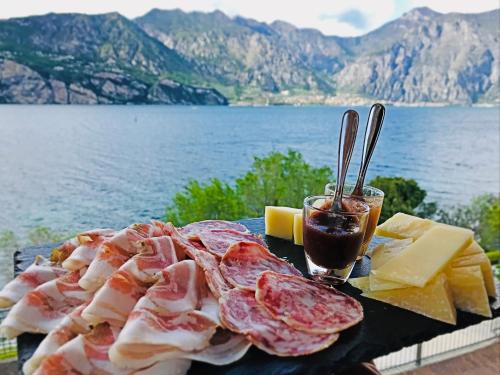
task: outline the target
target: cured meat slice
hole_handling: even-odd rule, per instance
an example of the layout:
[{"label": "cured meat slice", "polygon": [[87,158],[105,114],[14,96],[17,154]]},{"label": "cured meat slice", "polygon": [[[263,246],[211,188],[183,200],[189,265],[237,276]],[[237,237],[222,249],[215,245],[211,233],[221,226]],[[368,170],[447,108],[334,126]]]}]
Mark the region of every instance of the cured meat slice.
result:
[{"label": "cured meat slice", "polygon": [[217,256],[222,257],[231,245],[237,242],[244,241],[255,242],[265,247],[266,247],[266,243],[258,236],[252,234],[239,232],[234,230],[229,230],[215,230],[205,231],[199,234],[199,238],[201,242],[206,248],[208,251]]},{"label": "cured meat slice", "polygon": [[242,289],[254,291],[256,288],[256,282],[261,273],[267,270],[271,270],[279,273],[295,275],[301,276],[301,273],[291,264],[269,252],[265,247],[254,242],[241,241],[232,245],[223,257],[220,264],[220,269],[225,279],[234,286]]},{"label": "cured meat slice", "polygon": [[33,290],[38,286],[46,282],[54,279],[68,272],[68,271],[47,260],[41,256],[37,256],[33,264],[32,264],[23,272],[7,284],[4,287],[0,292],[0,308],[9,308],[17,302],[27,293]]},{"label": "cured meat slice", "polygon": [[360,322],[363,318],[363,308],[357,300],[333,288],[297,276],[280,274],[270,271],[264,271],[257,281],[256,299],[274,318],[283,320],[287,324],[296,329],[312,333],[322,334],[340,332]]},{"label": "cured meat slice", "polygon": [[39,375],[70,374],[81,374],[124,375],[129,373],[128,371],[121,369],[115,365],[109,360],[108,353],[109,348],[114,342],[120,330],[107,324],[100,324],[94,328],[89,333],[78,336],[64,344],[54,353],[43,360],[40,366],[34,374]]},{"label": "cured meat slice", "polygon": [[133,311],[114,345],[110,348],[109,355],[112,362],[119,366],[134,369],[150,366],[159,361],[165,360],[171,350],[195,351],[203,349],[209,345],[210,339],[216,331],[217,324],[200,311],[191,311],[174,315],[158,314],[146,309],[140,309]]},{"label": "cured meat slice", "polygon": [[254,293],[239,289],[234,289],[222,295],[221,302],[221,309],[220,314],[223,325],[234,332],[245,335],[251,343],[268,353],[280,356],[297,356],[310,354],[325,349],[335,342],[339,336],[337,333],[329,334],[312,334],[302,331],[296,330],[283,322],[275,319],[255,300]]},{"label": "cured meat slice", "polygon": [[221,272],[218,259],[213,255],[205,251],[198,251],[195,260],[198,265],[204,270],[206,280],[209,288],[215,297],[215,298],[219,299],[223,293],[231,289],[232,289],[232,285],[228,283]]},{"label": "cured meat slice", "polygon": [[111,275],[102,288],[98,290],[93,300],[82,314],[84,318],[93,324],[97,324],[103,322],[108,322],[118,326],[123,326],[134,306],[137,302],[145,293],[147,289],[156,279],[155,275],[164,268],[178,261],[177,260],[175,249],[170,237],[166,236],[149,238],[142,241],[140,247],[140,252],[131,258],[117,271]]},{"label": "cured meat slice", "polygon": [[199,361],[219,366],[229,364],[235,362],[243,357],[251,346],[252,345],[244,335],[236,334],[226,329],[219,327],[214,335],[210,340],[209,346],[199,351],[187,352],[179,350],[173,350],[165,354],[165,358],[181,358]]},{"label": "cured meat slice", "polygon": [[68,258],[74,250],[79,244],[77,237],[68,240],[59,246],[53,249],[50,255],[50,261],[56,265],[61,266],[64,260]]},{"label": "cured meat slice", "polygon": [[136,304],[135,309],[146,309],[161,313],[171,314],[184,312],[196,309],[200,306],[202,289],[204,282],[204,277],[202,271],[193,260],[184,260],[168,267],[161,271],[159,275],[160,279],[151,287],[148,290],[145,296]]},{"label": "cured meat slice", "polygon": [[201,243],[195,242],[197,241],[189,240],[182,236],[176,228],[171,223],[167,223],[164,228],[164,231],[169,235],[170,235],[173,241],[177,252],[183,253],[191,259],[195,259],[198,253],[204,249],[200,248]]},{"label": "cured meat slice", "polygon": [[97,229],[79,234],[75,237],[78,245],[62,263],[62,266],[67,269],[72,271],[80,269],[89,265],[95,256],[98,249],[106,239],[112,236],[114,232],[110,229]]},{"label": "cured meat slice", "polygon": [[161,236],[164,232],[155,225],[147,224],[134,224],[118,232],[112,237],[106,240],[98,250],[94,259],[90,265],[86,273],[80,281],[80,285],[85,289],[90,290],[96,290],[103,285],[107,278],[122,265],[132,256],[137,253],[139,249],[136,244],[140,241],[152,237]]},{"label": "cured meat slice", "polygon": [[191,223],[180,229],[179,232],[185,237],[189,239],[199,239],[199,234],[204,231],[211,230],[234,230],[239,232],[248,233],[248,229],[243,225],[235,222],[220,220],[207,220]]},{"label": "cured meat slice", "polygon": [[85,270],[79,270],[68,273],[56,279],[46,282],[25,295],[19,302],[15,304],[1,324],[0,329],[7,337],[14,337],[24,332],[43,333],[48,333],[59,325],[66,315],[72,311],[78,306],[90,300],[93,293],[83,290],[78,284],[80,273]]},{"label": "cured meat slice", "polygon": [[48,356],[56,352],[62,345],[76,337],[79,334],[90,332],[90,327],[86,321],[81,317],[81,313],[86,306],[85,304],[78,307],[65,317],[61,323],[45,337],[29,360],[24,363],[23,368],[24,375],[29,375],[33,374],[43,360]]}]

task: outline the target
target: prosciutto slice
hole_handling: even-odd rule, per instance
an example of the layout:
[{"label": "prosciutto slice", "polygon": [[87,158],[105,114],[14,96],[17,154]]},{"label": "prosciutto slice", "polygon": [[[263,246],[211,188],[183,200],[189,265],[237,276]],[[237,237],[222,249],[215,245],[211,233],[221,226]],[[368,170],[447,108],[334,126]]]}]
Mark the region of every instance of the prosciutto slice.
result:
[{"label": "prosciutto slice", "polygon": [[134,224],[118,232],[110,238],[107,239],[98,250],[86,273],[80,281],[80,285],[87,290],[96,290],[103,285],[106,280],[112,273],[118,269],[132,256],[137,253],[139,249],[136,245],[139,241],[152,237],[161,236],[164,232],[155,225],[149,224]]},{"label": "prosciutto slice", "polygon": [[145,293],[147,289],[156,279],[155,275],[164,268],[178,261],[174,246],[169,236],[163,236],[161,237],[149,238],[142,241],[139,246],[140,252],[131,258],[117,271],[108,279],[102,288],[98,290],[94,298],[87,308],[83,311],[83,317],[94,325],[103,322],[108,322],[118,326],[123,326],[134,306],[137,302]]},{"label": "prosciutto slice", "polygon": [[235,222],[220,220],[207,220],[191,223],[180,229],[180,233],[186,238],[191,239],[199,239],[200,233],[210,230],[232,230],[244,233],[249,233],[248,229],[243,225]]},{"label": "prosciutto slice", "polygon": [[223,256],[231,245],[237,242],[244,241],[255,242],[265,247],[266,247],[266,243],[258,236],[233,230],[226,229],[224,230],[213,230],[201,232],[199,235],[199,239],[209,252],[219,257]]},{"label": "prosciutto slice", "polygon": [[29,360],[24,363],[23,368],[24,375],[30,375],[34,373],[44,359],[57,351],[60,347],[80,334],[86,333],[90,331],[90,327],[86,321],[81,316],[81,314],[86,305],[84,304],[75,309],[75,310],[65,317],[61,323],[45,337]]},{"label": "prosciutto slice", "polygon": [[0,308],[9,308],[21,299],[26,294],[45,282],[52,280],[68,272],[68,271],[47,260],[41,256],[37,256],[33,264],[32,264],[23,272],[7,284],[4,287],[0,292]]},{"label": "prosciutto slice", "polygon": [[100,324],[87,334],[79,335],[63,345],[54,353],[45,358],[34,374],[38,375],[71,374],[78,374],[123,375],[128,374],[128,371],[121,369],[110,362],[108,355],[108,351],[110,347],[114,342],[120,330],[107,324]]},{"label": "prosciutto slice", "polygon": [[295,275],[301,276],[301,273],[291,264],[269,252],[265,247],[254,242],[247,242],[245,241],[236,243],[231,246],[223,257],[220,264],[220,269],[225,279],[234,286],[246,290],[255,291],[256,287],[256,282],[261,273],[267,270],[271,270],[279,273]]},{"label": "prosciutto slice", "polygon": [[325,349],[334,343],[339,337],[338,333],[328,334],[312,334],[294,329],[283,322],[275,319],[255,300],[254,293],[239,289],[233,289],[222,296],[221,303],[221,318],[223,325],[234,332],[245,335],[251,343],[267,353],[282,356],[298,356],[310,354]]},{"label": "prosciutto slice", "polygon": [[138,369],[172,357],[169,353],[173,351],[189,351],[200,350],[208,346],[218,324],[217,311],[217,304],[206,288],[202,272],[193,260],[185,260],[167,267],[162,273],[160,280],[148,290],[145,296],[137,303],[129,317],[115,345],[111,348],[110,357],[117,365]]},{"label": "prosciutto slice", "polygon": [[89,265],[92,260],[95,256],[97,250],[102,244],[106,238],[111,236],[114,232],[112,229],[95,229],[93,230],[81,233],[76,236],[76,240],[78,245],[62,263],[62,266],[67,269],[72,271],[80,269]]},{"label": "prosciutto slice", "polygon": [[83,270],[78,270],[66,274],[56,279],[46,282],[25,295],[19,302],[15,304],[1,324],[0,329],[7,337],[11,338],[15,337],[24,332],[41,333],[48,333],[59,325],[66,315],[70,313],[78,306],[92,299],[93,293],[84,290],[78,285],[78,281]]},{"label": "prosciutto slice", "polygon": [[333,333],[342,331],[360,322],[363,318],[363,310],[361,304],[356,300],[333,288],[296,276],[279,274],[271,271],[264,271],[257,281],[256,300],[275,318],[283,321],[290,326],[302,331],[319,334]]},{"label": "prosciutto slice", "polygon": [[194,351],[203,349],[209,345],[210,339],[216,331],[217,324],[200,311],[190,311],[176,315],[158,313],[145,309],[139,309],[132,312],[116,343],[111,347],[109,354],[112,362],[120,366],[135,369],[146,367],[168,358],[168,353],[173,350]]}]

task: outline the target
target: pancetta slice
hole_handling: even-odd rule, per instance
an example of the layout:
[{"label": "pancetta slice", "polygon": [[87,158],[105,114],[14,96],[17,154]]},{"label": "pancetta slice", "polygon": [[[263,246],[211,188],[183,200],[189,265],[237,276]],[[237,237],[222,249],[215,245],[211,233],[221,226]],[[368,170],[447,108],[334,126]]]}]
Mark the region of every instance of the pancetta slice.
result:
[{"label": "pancetta slice", "polygon": [[108,353],[110,346],[114,343],[120,329],[104,323],[94,327],[88,334],[79,335],[63,345],[54,353],[43,360],[35,373],[36,375],[75,374],[125,375],[130,372],[120,368],[115,365],[109,360]]},{"label": "pancetta slice", "polygon": [[45,283],[25,295],[19,302],[15,304],[1,324],[0,329],[7,337],[14,337],[24,332],[41,333],[48,333],[59,325],[66,315],[70,313],[78,306],[92,299],[93,293],[84,290],[77,284],[81,273],[85,271],[83,270],[73,271]]},{"label": "pancetta slice", "polygon": [[256,288],[256,282],[261,273],[267,270],[271,270],[279,273],[295,275],[301,276],[301,273],[291,264],[273,254],[266,248],[254,242],[248,242],[244,241],[236,243],[231,246],[223,257],[220,264],[220,269],[225,279],[234,286],[242,289],[254,291]]},{"label": "pancetta slice", "polygon": [[211,230],[227,230],[227,229],[245,233],[249,232],[247,228],[243,225],[235,222],[220,220],[206,220],[202,221],[191,223],[180,229],[179,231],[185,238],[192,239],[199,239],[199,235],[204,231]]},{"label": "pancetta slice", "polygon": [[24,375],[29,375],[33,374],[43,360],[50,355],[54,353],[63,345],[74,338],[79,334],[83,334],[90,331],[90,327],[86,321],[81,317],[81,313],[86,305],[84,304],[79,306],[63,319],[61,323],[45,337],[29,360],[24,363],[23,368]]},{"label": "pancetta slice", "polygon": [[137,302],[145,293],[147,289],[156,279],[155,275],[164,268],[176,262],[177,258],[173,243],[168,236],[144,239],[140,245],[140,252],[131,258],[117,271],[113,274],[97,292],[94,298],[87,308],[83,312],[83,317],[93,324],[97,324],[103,322],[108,322],[118,326],[123,326],[129,314]]},{"label": "pancetta slice", "polygon": [[76,238],[78,245],[62,263],[62,266],[67,269],[72,271],[80,269],[89,265],[95,256],[98,249],[103,243],[105,239],[111,237],[114,232],[112,229],[95,229],[90,231],[84,232],[77,235]]},{"label": "pancetta slice", "polygon": [[118,232],[112,237],[106,240],[98,250],[94,259],[90,265],[86,273],[80,281],[80,285],[85,289],[90,290],[96,290],[103,285],[106,280],[112,273],[118,269],[132,256],[136,254],[139,250],[137,243],[142,240],[152,237],[160,236],[164,233],[157,226],[150,224],[134,224]]},{"label": "pancetta slice", "polygon": [[331,334],[312,334],[294,329],[283,322],[275,319],[255,300],[254,293],[245,290],[237,289],[234,289],[224,294],[221,299],[221,318],[223,325],[234,332],[245,335],[251,343],[268,353],[280,356],[298,356],[310,354],[325,349],[334,343],[339,337],[338,333]]},{"label": "pancetta slice", "polygon": [[227,229],[222,230],[214,230],[204,231],[199,234],[199,239],[209,252],[219,257],[223,256],[231,245],[237,242],[244,241],[255,242],[265,247],[266,247],[266,243],[259,236],[248,233],[243,233],[238,231]]},{"label": "pancetta slice", "polygon": [[363,318],[363,308],[357,300],[331,287],[297,276],[280,274],[270,271],[264,271],[257,281],[256,300],[275,318],[283,321],[290,326],[301,331],[319,334],[333,333],[342,331],[360,322]]},{"label": "pancetta slice", "polygon": [[109,354],[112,362],[119,366],[134,369],[143,368],[168,358],[168,353],[174,350],[193,351],[198,351],[207,347],[216,330],[217,324],[203,313],[199,311],[190,311],[179,314],[161,314],[145,309],[139,309],[133,311],[114,345],[110,349]]},{"label": "pancetta slice", "polygon": [[40,256],[37,256],[33,264],[30,265],[25,271],[21,273],[14,279],[4,286],[4,287],[0,292],[0,308],[9,308],[17,302],[27,293],[33,290],[40,285],[46,282],[54,279],[68,272],[68,271]]}]

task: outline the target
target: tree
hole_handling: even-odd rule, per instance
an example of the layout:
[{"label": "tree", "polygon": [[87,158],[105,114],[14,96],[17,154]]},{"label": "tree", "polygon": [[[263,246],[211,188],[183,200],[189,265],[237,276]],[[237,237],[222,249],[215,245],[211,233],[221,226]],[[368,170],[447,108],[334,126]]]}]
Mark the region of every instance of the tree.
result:
[{"label": "tree", "polygon": [[326,166],[317,168],[313,167],[305,161],[299,152],[289,149],[287,153],[273,152],[263,158],[255,157],[250,171],[236,181],[236,189],[246,206],[248,217],[263,216],[265,205],[284,206],[302,208],[305,196],[315,194],[323,194],[325,185],[332,179],[332,170]]},{"label": "tree", "polygon": [[166,220],[171,221],[176,225],[184,225],[190,222],[208,219],[214,219],[235,220],[244,217],[246,211],[244,203],[241,198],[231,186],[222,182],[218,178],[214,178],[205,184],[201,184],[197,181],[191,180],[182,191],[175,194],[172,204],[166,208]]},{"label": "tree", "polygon": [[[368,183],[370,185],[383,191],[385,195],[381,215],[379,221],[384,221],[399,212],[415,215],[419,214],[423,216],[429,217],[435,212],[436,208],[435,204],[431,203],[424,204],[424,200],[426,196],[426,191],[420,188],[414,179],[407,179],[400,177],[385,177],[377,176]],[[420,206],[420,210],[416,209]]]}]

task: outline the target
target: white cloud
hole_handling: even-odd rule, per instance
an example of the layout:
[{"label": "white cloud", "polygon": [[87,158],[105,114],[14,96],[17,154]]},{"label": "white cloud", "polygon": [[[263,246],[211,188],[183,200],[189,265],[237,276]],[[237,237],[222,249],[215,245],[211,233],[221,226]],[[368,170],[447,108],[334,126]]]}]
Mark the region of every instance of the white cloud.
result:
[{"label": "white cloud", "polygon": [[[300,27],[316,28],[329,35],[358,35],[369,31],[398,16],[403,12],[417,6],[428,6],[439,11],[450,11],[477,12],[495,8],[498,4],[498,0],[469,0],[465,1],[455,0],[352,0],[348,1],[330,0],[181,0],[142,0],[138,1],[110,0],[105,1],[101,0],[15,0],[7,2],[1,0],[3,4],[0,10],[0,18],[5,18],[53,12],[80,12],[92,14],[117,11],[128,17],[138,17],[153,8],[167,9],[180,8],[186,11],[210,11],[219,9],[232,16],[237,15],[253,18],[260,21],[271,22],[278,19],[286,21]],[[339,21],[339,16],[350,10],[358,10],[366,20],[366,25],[363,29],[355,27],[352,23]]]}]

